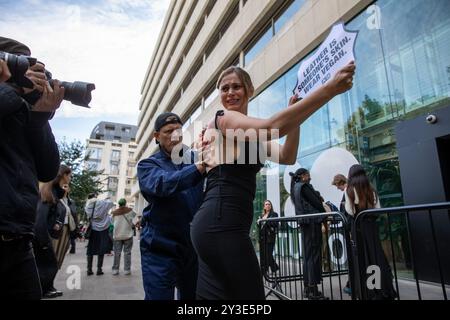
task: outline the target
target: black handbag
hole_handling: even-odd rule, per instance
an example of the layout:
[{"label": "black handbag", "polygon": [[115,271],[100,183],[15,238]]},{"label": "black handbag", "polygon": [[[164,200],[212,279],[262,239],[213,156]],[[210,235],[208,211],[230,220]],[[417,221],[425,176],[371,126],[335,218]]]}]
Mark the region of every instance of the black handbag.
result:
[{"label": "black handbag", "polygon": [[[54,223],[51,223],[51,227],[49,227],[48,232],[51,238],[56,240],[60,238],[61,238],[63,231],[64,224],[57,220],[56,214],[57,214],[56,210],[57,208],[57,204],[52,204],[49,209],[50,212],[49,216],[51,216],[55,217]],[[59,227],[58,231],[57,229],[56,231],[54,228],[57,224]]]},{"label": "black handbag", "polygon": [[89,239],[91,235],[92,231],[92,225],[91,221],[92,221],[95,209],[96,203],[98,201],[95,201],[94,204],[92,211],[92,213],[90,219],[88,221],[88,225],[85,232],[84,237],[85,239]]},{"label": "black handbag", "polygon": [[56,240],[61,238],[63,231],[64,225],[62,223],[58,222],[57,221],[55,225],[59,225],[59,230],[56,230],[53,228],[50,229],[49,232],[50,237]]}]

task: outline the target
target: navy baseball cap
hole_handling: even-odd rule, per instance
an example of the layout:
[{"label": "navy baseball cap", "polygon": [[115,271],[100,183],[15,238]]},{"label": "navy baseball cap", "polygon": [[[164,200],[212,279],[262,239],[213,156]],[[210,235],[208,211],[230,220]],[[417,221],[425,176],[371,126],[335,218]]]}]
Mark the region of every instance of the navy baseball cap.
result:
[{"label": "navy baseball cap", "polygon": [[154,129],[157,133],[161,128],[168,124],[173,124],[178,123],[182,125],[184,125],[183,124],[180,118],[177,114],[169,112],[165,112],[165,113],[160,114],[157,118],[155,122]]}]

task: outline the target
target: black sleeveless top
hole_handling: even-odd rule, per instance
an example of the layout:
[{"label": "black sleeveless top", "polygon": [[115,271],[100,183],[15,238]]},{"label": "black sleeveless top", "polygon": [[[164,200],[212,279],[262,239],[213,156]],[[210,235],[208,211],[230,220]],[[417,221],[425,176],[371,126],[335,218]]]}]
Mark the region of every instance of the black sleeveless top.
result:
[{"label": "black sleeveless top", "polygon": [[[256,175],[264,165],[264,160],[260,159],[259,152],[259,143],[256,141],[239,141],[238,146],[241,151],[237,159],[232,164],[222,164],[210,170],[207,175],[206,195],[205,200],[210,196],[220,196],[225,199],[229,196],[233,196],[235,202],[237,198],[243,201],[253,201],[256,190]],[[218,131],[217,117],[224,115],[223,110],[219,110],[216,114],[215,121],[215,126]]]}]

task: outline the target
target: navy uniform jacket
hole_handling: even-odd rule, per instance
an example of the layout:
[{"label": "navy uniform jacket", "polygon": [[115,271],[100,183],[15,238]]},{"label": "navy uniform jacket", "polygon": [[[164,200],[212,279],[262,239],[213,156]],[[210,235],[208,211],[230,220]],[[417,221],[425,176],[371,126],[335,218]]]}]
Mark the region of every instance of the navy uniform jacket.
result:
[{"label": "navy uniform jacket", "polygon": [[[139,162],[138,167],[138,177],[140,189],[143,196],[149,204],[143,211],[143,224],[144,228],[149,227],[157,231],[159,235],[171,238],[172,240],[184,242],[190,238],[190,224],[194,215],[199,208],[203,200],[203,176],[198,170],[195,164],[174,164],[169,156],[165,152],[161,151],[146,159]],[[191,159],[195,156],[190,153]]]}]

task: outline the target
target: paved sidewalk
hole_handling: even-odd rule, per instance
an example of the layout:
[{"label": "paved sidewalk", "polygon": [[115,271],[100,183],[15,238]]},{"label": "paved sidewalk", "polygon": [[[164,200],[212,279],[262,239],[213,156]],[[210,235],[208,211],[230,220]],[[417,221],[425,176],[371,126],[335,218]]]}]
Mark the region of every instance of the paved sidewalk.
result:
[{"label": "paved sidewalk", "polygon": [[[123,275],[123,251],[121,258],[120,273],[116,276],[112,275],[113,256],[109,256],[105,255],[104,259],[103,268],[104,275],[98,276],[95,274],[96,270],[97,258],[95,255],[93,266],[94,275],[88,277],[86,274],[87,267],[86,252],[86,246],[88,242],[77,242],[76,254],[67,254],[62,267],[59,271],[55,280],[55,287],[59,290],[63,292],[63,296],[52,300],[129,300],[144,300],[144,294],[142,280],[139,245],[138,237],[134,237],[132,253],[132,275]],[[70,280],[75,278],[75,273],[73,270],[81,270],[80,289],[69,289],[66,282],[69,282],[69,286],[75,282]]]}]

